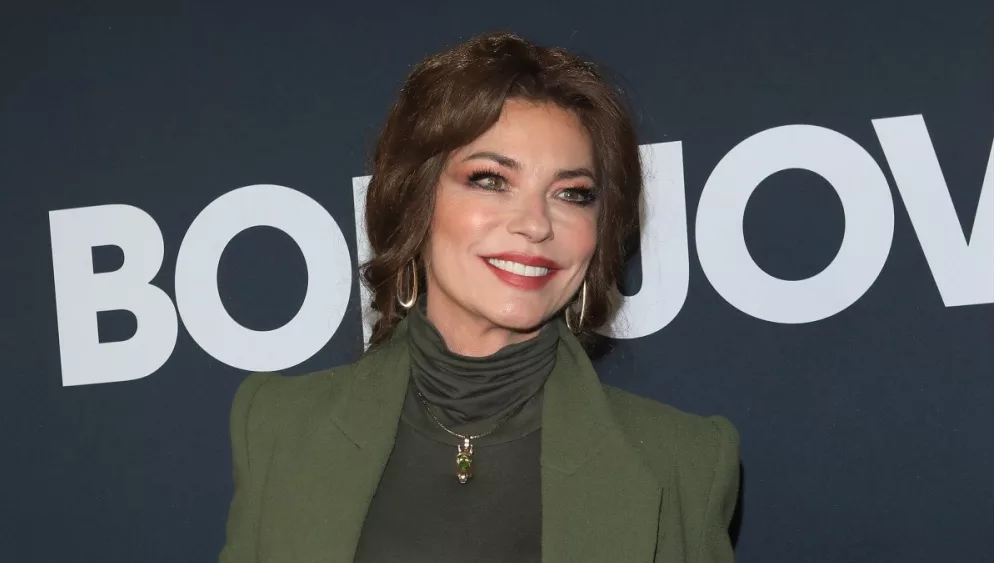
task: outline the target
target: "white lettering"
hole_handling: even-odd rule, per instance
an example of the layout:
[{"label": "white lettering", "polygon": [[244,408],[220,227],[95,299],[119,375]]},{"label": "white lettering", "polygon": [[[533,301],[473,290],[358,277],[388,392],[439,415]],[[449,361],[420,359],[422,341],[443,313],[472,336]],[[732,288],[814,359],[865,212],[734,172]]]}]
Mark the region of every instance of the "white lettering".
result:
[{"label": "white lettering", "polygon": [[905,206],[945,306],[955,306],[993,303],[993,229],[994,219],[993,150],[991,146],[984,180],[970,238],[967,242],[949,193],[940,165],[921,114],[872,121]]},{"label": "white lettering", "polygon": [[[357,254],[359,266],[369,260],[372,255],[370,242],[367,236],[366,222],[364,217],[366,192],[371,176],[365,176],[352,178],[352,187],[354,202]],[[367,347],[374,323],[378,317],[377,313],[371,308],[372,296],[371,292],[365,283],[359,269],[358,281],[363,340],[365,347]]]},{"label": "white lettering", "polygon": [[[206,352],[229,365],[246,370],[279,370],[299,363],[311,357],[329,341],[342,321],[351,292],[352,270],[347,244],[337,223],[321,205],[301,192],[282,186],[261,184],[244,187],[227,193],[212,202],[198,215],[185,235],[178,253],[175,284],[177,307],[185,326],[192,337]],[[253,226],[268,226],[281,230],[294,240],[305,258],[308,280],[305,298],[296,316],[282,327],[267,331],[251,330],[235,322],[226,311],[219,294],[216,276],[222,253],[230,240],[240,232]]]},{"label": "white lettering", "polygon": [[[104,205],[90,207],[50,211],[49,216],[62,383],[67,386],[128,381],[148,376],[167,361],[175,346],[178,329],[176,313],[168,295],[150,283],[161,266],[164,255],[164,244],[161,232],[153,218],[141,209],[127,205]],[[136,333],[128,340],[100,343],[98,333],[97,312],[126,309],[137,319]],[[123,265],[115,271],[100,273],[93,272],[92,247],[119,246],[124,256]]]},{"label": "white lettering", "polygon": [[[891,245],[894,225],[893,207],[888,184],[878,165],[862,147],[842,134],[824,128],[806,125],[792,125],[765,130],[743,141],[726,154],[708,178],[698,208],[695,230],[698,255],[708,280],[723,298],[740,310],[755,317],[777,323],[807,323],[834,315],[854,303],[873,283],[883,268]],[[832,262],[822,272],[803,280],[782,280],[769,275],[756,264],[748,251],[743,233],[744,211],[751,194],[764,179],[777,172],[793,168],[809,170],[821,176],[836,190],[844,209],[845,227],[842,246]]]},{"label": "white lettering", "polygon": [[641,225],[640,256],[642,271],[642,282],[640,290],[636,295],[623,297],[622,306],[613,320],[598,332],[617,339],[636,339],[655,333],[671,322],[679,312],[687,296],[689,281],[689,268],[686,205],[681,141],[642,146],[642,156],[647,178]]},{"label": "white lettering", "polygon": [[[65,386],[126,381],[149,376],[167,361],[177,340],[177,312],[194,340],[210,355],[231,366],[254,371],[286,369],[311,357],[326,344],[340,326],[348,304],[355,272],[344,237],[335,220],[314,199],[287,187],[261,184],[243,187],[217,198],[198,215],[181,241],[175,273],[177,311],[166,292],[150,284],[164,258],[164,240],[155,220],[142,210],[128,205],[106,205],[49,212],[62,379]],[[811,323],[845,310],[869,289],[883,269],[893,238],[894,212],[889,185],[881,169],[865,149],[839,132],[808,125],[792,125],[765,130],[743,141],[723,157],[708,178],[698,204],[694,230],[697,254],[708,281],[725,300],[748,315],[775,323]],[[970,238],[966,241],[922,116],[916,115],[872,120],[945,306],[993,303],[993,152],[991,148]],[[642,286],[635,295],[622,297],[622,309],[600,332],[617,339],[639,338],[657,332],[675,319],[687,297],[690,277],[682,143],[670,141],[641,147],[647,178],[640,231]],[[743,219],[750,196],[768,176],[787,169],[806,169],[825,179],[836,192],[844,209],[845,225],[841,247],[827,268],[805,280],[781,280],[763,271],[750,256],[743,233]],[[285,232],[299,246],[306,263],[308,283],[302,306],[291,321],[276,330],[256,331],[240,326],[225,311],[216,282],[221,253],[238,233],[255,226],[268,226]],[[127,310],[137,317],[137,333],[125,342],[99,342],[97,312]],[[364,220],[365,196],[370,176],[352,178],[358,264],[372,258]],[[123,266],[116,271],[94,274],[91,251],[96,246],[118,246],[124,254]],[[363,337],[367,343],[374,318],[369,289],[358,283]]]}]

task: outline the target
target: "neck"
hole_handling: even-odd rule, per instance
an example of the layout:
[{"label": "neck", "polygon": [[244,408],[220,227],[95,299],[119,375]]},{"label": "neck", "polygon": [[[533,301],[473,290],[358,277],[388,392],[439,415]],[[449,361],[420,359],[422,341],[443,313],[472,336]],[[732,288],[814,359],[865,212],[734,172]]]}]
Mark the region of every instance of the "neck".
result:
[{"label": "neck", "polygon": [[483,357],[491,355],[506,346],[531,339],[539,333],[540,327],[527,332],[513,330],[498,325],[481,316],[472,313],[430,288],[427,295],[427,318],[439,332],[447,348],[453,353],[469,357]]}]

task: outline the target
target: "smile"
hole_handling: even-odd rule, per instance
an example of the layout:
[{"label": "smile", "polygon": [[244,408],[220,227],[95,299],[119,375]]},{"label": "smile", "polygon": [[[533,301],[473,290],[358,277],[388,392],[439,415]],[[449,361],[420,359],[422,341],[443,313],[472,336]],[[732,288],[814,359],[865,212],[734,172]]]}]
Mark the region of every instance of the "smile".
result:
[{"label": "smile", "polygon": [[540,256],[531,256],[518,253],[505,253],[496,255],[482,257],[483,261],[491,272],[503,283],[524,290],[538,290],[544,287],[554,278],[561,268],[558,263]]},{"label": "smile", "polygon": [[488,263],[499,269],[518,275],[530,277],[540,277],[546,275],[553,270],[548,268],[535,266],[529,266],[518,262],[507,260],[503,260],[495,258],[488,258]]}]

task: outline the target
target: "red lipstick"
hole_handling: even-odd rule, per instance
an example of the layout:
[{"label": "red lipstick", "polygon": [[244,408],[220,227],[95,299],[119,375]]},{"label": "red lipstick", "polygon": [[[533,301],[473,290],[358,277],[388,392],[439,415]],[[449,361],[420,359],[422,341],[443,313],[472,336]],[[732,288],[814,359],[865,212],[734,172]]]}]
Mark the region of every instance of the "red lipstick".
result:
[{"label": "red lipstick", "polygon": [[[502,281],[509,285],[523,289],[536,290],[545,286],[556,274],[560,268],[558,264],[546,258],[538,256],[531,256],[519,253],[502,253],[483,257],[484,262],[493,273]],[[529,266],[546,268],[550,271],[542,276],[526,276],[507,271],[490,264],[489,259],[494,259],[515,262]]]}]

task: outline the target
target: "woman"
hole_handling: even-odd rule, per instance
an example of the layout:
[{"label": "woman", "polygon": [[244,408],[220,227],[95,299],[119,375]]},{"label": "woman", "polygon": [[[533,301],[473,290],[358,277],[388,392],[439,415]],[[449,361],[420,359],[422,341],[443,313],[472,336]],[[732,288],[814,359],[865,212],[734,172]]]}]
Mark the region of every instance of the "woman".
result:
[{"label": "woman", "polygon": [[238,389],[231,418],[235,486],[222,562],[277,561],[372,562],[376,561],[723,562],[733,558],[727,531],[737,494],[738,451],[736,430],[722,417],[701,418],[600,384],[580,340],[610,318],[616,273],[622,269],[625,248],[637,233],[641,172],[636,136],[623,103],[592,65],[560,49],[541,48],[510,34],[488,34],[422,61],[410,74],[378,140],[367,194],[366,227],[374,258],[363,267],[377,316],[368,352],[354,364],[299,377],[255,373]]}]

